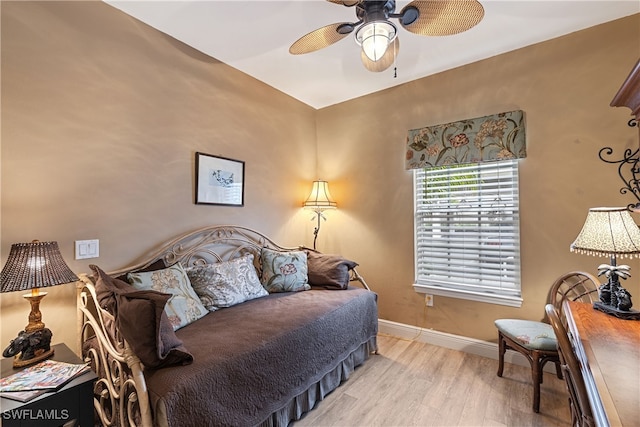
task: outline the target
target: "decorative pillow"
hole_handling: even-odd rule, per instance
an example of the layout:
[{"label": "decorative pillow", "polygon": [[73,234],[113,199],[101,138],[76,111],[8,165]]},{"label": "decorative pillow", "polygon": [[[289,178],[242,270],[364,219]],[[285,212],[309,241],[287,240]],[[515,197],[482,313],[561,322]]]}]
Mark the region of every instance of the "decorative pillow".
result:
[{"label": "decorative pillow", "polygon": [[117,305],[116,294],[118,293],[135,291],[130,284],[121,280],[112,277],[107,274],[97,266],[92,264],[88,266],[94,271],[93,279],[94,277],[96,296],[99,306],[103,309],[107,311],[115,317],[117,314]]},{"label": "decorative pillow", "polygon": [[166,303],[172,296],[149,290],[121,294],[117,294],[118,306],[118,326],[122,335],[130,345],[132,349],[146,367],[157,368],[179,364],[184,365],[193,362],[193,356],[183,347],[182,342],[175,334],[173,327],[168,318],[164,309]]},{"label": "decorative pillow", "polygon": [[154,271],[146,272],[129,273],[127,277],[132,286],[139,290],[154,290],[172,295],[165,306],[165,311],[175,331],[202,317],[208,313],[192,287],[185,271],[180,264],[176,264],[170,267]]},{"label": "decorative pillow", "polygon": [[358,265],[356,262],[346,259],[341,256],[337,255],[322,254],[312,250],[306,250],[308,269],[308,280],[311,287],[319,287],[327,289],[331,289],[342,290],[348,287],[350,279],[349,271]]},{"label": "decorative pillow", "polygon": [[261,256],[262,260],[262,276],[261,280],[262,284],[269,293],[298,291],[309,290],[308,278],[307,257],[305,251],[285,251],[281,252],[272,250],[267,248],[262,248]]},{"label": "decorative pillow", "polygon": [[89,265],[95,275],[96,280],[95,287],[101,305],[106,301],[113,311],[109,311],[115,316],[118,329],[131,348],[145,366],[151,368],[157,368],[180,364],[184,365],[193,362],[193,356],[183,345],[182,341],[176,337],[171,324],[164,310],[164,306],[170,295],[152,291],[137,291],[128,284],[120,280],[111,277],[95,265]]},{"label": "decorative pillow", "polygon": [[219,308],[228,307],[256,298],[268,295],[268,293],[262,285],[259,279],[253,262],[254,258],[253,254],[248,254],[239,258],[219,263],[200,266],[190,267],[185,270],[195,291],[203,304],[210,311],[214,311]]},{"label": "decorative pillow", "polygon": [[[166,268],[167,267],[164,262],[163,259],[158,259],[151,264],[146,267],[142,269],[136,270],[136,272],[145,272],[154,271]],[[126,283],[130,286],[128,282],[127,275],[127,273],[125,273],[121,275],[116,277],[118,279]]]}]

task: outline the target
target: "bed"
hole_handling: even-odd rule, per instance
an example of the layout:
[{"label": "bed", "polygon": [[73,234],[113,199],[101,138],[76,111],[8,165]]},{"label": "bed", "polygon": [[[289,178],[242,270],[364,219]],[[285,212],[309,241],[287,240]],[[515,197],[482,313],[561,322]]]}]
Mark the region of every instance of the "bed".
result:
[{"label": "bed", "polygon": [[[354,369],[377,351],[377,297],[357,271],[354,263],[341,267],[340,274],[347,274],[344,286],[318,285],[316,261],[331,258],[307,249],[282,247],[261,233],[241,226],[210,226],[177,237],[157,250],[143,256],[134,265],[106,274],[93,265],[93,274],[82,274],[79,289],[79,321],[81,349],[99,377],[94,388],[94,408],[102,425],[182,426],[286,426],[301,417],[350,376]],[[125,279],[171,268],[187,270],[217,268],[231,263],[252,261],[257,275],[264,279],[268,251],[292,258],[303,252],[307,255],[309,282],[313,285],[302,291],[271,291],[233,305],[219,307],[168,333],[171,337],[171,353],[156,366],[154,360],[148,361],[147,347],[140,347],[146,340],[131,333],[146,333],[154,327],[142,327],[138,316],[128,322],[134,326],[128,328],[124,300],[138,304],[140,295],[158,297],[157,291],[132,291],[124,285]],[[106,281],[113,285],[118,309],[114,313],[104,296]],[[167,329],[165,309],[155,331]],[[163,342],[153,335],[158,345],[153,356],[159,354]],[[135,306],[136,316],[145,311]]]}]

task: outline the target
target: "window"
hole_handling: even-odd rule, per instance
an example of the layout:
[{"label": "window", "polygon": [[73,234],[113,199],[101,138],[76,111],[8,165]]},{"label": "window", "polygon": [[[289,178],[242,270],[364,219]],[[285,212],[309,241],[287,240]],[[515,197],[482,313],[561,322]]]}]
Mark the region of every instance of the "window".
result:
[{"label": "window", "polygon": [[415,291],[420,292],[519,307],[522,303],[520,287],[519,208],[518,179],[518,159],[462,165],[456,165],[414,170],[415,222]]}]

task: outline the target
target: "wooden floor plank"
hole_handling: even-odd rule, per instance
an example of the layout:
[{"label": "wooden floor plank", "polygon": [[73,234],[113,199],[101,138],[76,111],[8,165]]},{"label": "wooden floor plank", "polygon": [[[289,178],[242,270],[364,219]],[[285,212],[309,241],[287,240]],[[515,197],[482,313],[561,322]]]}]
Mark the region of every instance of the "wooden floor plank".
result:
[{"label": "wooden floor plank", "polygon": [[541,389],[540,413],[536,414],[531,410],[532,398],[531,371],[525,367],[506,364],[503,377],[496,377],[497,361],[467,353],[447,349],[423,343],[384,335],[378,337],[379,354],[374,355],[355,371],[349,379],[328,396],[298,422],[292,423],[296,427],[362,427],[413,426],[418,427],[439,426],[485,426],[490,427],[521,426],[567,427],[571,424],[564,381],[546,372]]}]

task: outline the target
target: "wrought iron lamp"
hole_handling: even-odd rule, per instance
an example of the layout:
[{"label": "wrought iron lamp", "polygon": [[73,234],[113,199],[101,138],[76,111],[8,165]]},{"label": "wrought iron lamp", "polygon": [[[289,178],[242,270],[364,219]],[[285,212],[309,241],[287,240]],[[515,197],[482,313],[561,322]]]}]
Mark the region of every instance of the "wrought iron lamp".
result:
[{"label": "wrought iron lamp", "polygon": [[32,304],[28,324],[3,352],[3,357],[11,357],[21,352],[20,356],[16,356],[13,363],[14,367],[19,367],[29,365],[44,360],[53,355],[54,351],[50,346],[52,334],[42,321],[42,315],[39,308],[40,302],[48,293],[39,291],[39,288],[74,282],[80,279],[69,269],[60,252],[57,242],[44,242],[34,241],[30,243],[18,243],[12,245],[7,261],[1,272],[0,292],[9,292],[31,290],[30,294],[23,295]]},{"label": "wrought iron lamp", "polygon": [[594,308],[614,316],[625,319],[640,319],[640,311],[632,310],[631,294],[620,285],[619,278],[626,279],[630,276],[628,265],[617,265],[616,257],[629,258],[640,257],[640,229],[633,220],[627,208],[611,208],[601,207],[590,209],[582,229],[570,248],[572,252],[597,256],[610,256],[610,264],[602,264],[598,267],[599,275],[605,275],[609,280],[599,288],[600,300],[594,303]]},{"label": "wrought iron lamp", "polygon": [[302,204],[304,208],[314,211],[316,215],[313,219],[317,218],[317,225],[314,230],[314,234],[313,249],[316,249],[316,242],[320,227],[320,219],[327,220],[323,213],[325,210],[337,208],[337,204],[332,198],[329,191],[328,181],[318,180],[313,182],[312,190],[306,201]]}]

